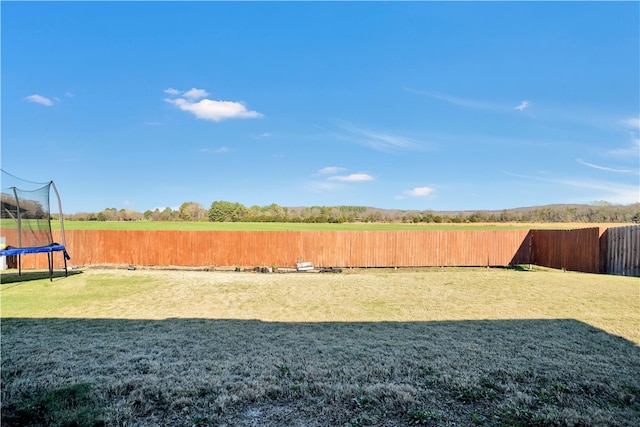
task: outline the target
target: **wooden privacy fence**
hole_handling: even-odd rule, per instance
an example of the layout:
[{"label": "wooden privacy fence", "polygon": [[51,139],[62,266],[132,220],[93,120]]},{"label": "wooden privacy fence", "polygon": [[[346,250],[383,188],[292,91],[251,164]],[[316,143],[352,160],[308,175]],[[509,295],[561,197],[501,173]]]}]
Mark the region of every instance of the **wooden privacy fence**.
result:
[{"label": "wooden privacy fence", "polygon": [[608,228],[601,237],[602,241],[603,250],[601,254],[602,258],[601,271],[611,274],[619,275],[640,277],[640,224],[633,226]]},{"label": "wooden privacy fence", "polygon": [[[66,244],[71,257],[70,265],[98,265],[103,264],[122,265],[204,267],[237,265],[245,267],[266,266],[294,267],[297,262],[309,262],[318,267],[417,267],[440,266],[503,266],[515,264],[530,264],[592,273],[605,272],[616,274],[638,275],[638,225],[631,231],[625,232],[625,244],[616,232],[606,233],[602,228],[588,228],[569,230],[458,230],[356,231],[125,231],[99,230],[70,230],[66,232]],[[47,258],[42,254],[23,256],[22,268],[47,268]],[[56,268],[63,265],[62,257],[55,257]],[[632,265],[618,272],[612,267]],[[60,238],[54,231],[54,240]],[[625,261],[630,257],[637,261]],[[603,257],[610,261],[603,263]]]},{"label": "wooden privacy fence", "polygon": [[[70,265],[117,264],[122,265],[175,266],[268,266],[293,267],[298,262],[309,261],[316,266],[353,267],[394,267],[443,266],[499,266],[529,262],[530,246],[527,230],[501,230],[487,231],[467,230],[445,231],[265,231],[138,231],[70,230],[65,233],[67,248],[71,257]],[[23,257],[22,268],[41,268],[46,265],[46,258],[32,255]],[[55,259],[56,265],[63,261]]]},{"label": "wooden privacy fence", "polygon": [[537,265],[560,269],[593,273],[600,273],[600,228],[583,228],[585,229],[561,230],[531,230],[530,235],[532,242],[531,263]]}]

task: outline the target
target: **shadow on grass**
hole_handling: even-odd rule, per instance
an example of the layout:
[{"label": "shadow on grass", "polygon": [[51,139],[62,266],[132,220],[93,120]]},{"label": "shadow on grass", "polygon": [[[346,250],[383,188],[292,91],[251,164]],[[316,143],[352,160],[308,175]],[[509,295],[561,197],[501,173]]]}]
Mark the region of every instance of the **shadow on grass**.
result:
[{"label": "shadow on grass", "polygon": [[[48,270],[33,270],[23,271],[20,275],[17,269],[9,272],[3,272],[0,276],[0,284],[4,285],[9,284],[13,284],[31,281],[35,280],[48,279],[50,278]],[[65,276],[64,270],[54,270],[52,277],[54,281],[66,278],[68,276],[77,275],[83,272],[79,270],[69,270]]]},{"label": "shadow on grass", "polygon": [[512,264],[514,265],[510,265],[502,267],[493,267],[496,268],[506,270],[522,272],[530,272],[534,271],[535,268],[540,268],[536,266],[535,267],[531,264],[525,264],[527,265],[519,264]]},{"label": "shadow on grass", "polygon": [[[349,323],[283,323],[246,320],[180,319],[152,320],[68,319],[29,319],[8,318],[2,319],[2,425],[121,425],[348,426],[462,425],[549,425],[633,426],[640,417],[640,348],[632,342],[572,319],[536,320]],[[47,407],[48,395],[69,402]],[[28,419],[43,420],[41,424],[24,423]],[[57,406],[65,409],[63,414],[56,413]]]}]

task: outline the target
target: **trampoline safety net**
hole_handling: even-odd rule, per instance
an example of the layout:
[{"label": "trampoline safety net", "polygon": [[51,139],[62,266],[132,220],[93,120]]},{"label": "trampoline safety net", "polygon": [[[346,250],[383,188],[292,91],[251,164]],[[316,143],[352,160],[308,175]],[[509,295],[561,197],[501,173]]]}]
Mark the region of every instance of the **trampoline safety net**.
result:
[{"label": "trampoline safety net", "polygon": [[[45,183],[23,180],[1,169],[0,228],[4,241],[0,249],[5,256],[27,254],[31,253],[63,251],[65,258],[65,272],[68,255],[65,248],[63,218],[60,200],[55,184],[51,181]],[[52,217],[50,199],[52,189],[58,200],[58,219],[61,225],[61,241],[58,243],[53,240],[51,221]]]}]

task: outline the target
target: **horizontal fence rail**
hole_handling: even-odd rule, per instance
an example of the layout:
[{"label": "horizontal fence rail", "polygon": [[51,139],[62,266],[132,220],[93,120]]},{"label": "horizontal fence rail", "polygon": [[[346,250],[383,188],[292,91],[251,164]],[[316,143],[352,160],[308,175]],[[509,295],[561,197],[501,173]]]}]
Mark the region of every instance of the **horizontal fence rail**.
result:
[{"label": "horizontal fence rail", "polygon": [[[103,230],[69,230],[65,233],[67,249],[72,258],[69,265],[123,265],[191,267],[268,266],[293,267],[300,262],[310,262],[317,267],[421,267],[444,266],[499,266],[529,264],[589,273],[608,272],[614,274],[638,275],[638,226],[634,226],[621,237],[615,229],[586,228],[570,230],[419,230],[393,231],[125,231]],[[22,268],[47,268],[46,254],[22,256]],[[54,264],[58,269],[64,264],[61,256],[54,259]],[[54,230],[54,240],[61,242],[59,232]],[[3,236],[12,230],[1,229]]]}]

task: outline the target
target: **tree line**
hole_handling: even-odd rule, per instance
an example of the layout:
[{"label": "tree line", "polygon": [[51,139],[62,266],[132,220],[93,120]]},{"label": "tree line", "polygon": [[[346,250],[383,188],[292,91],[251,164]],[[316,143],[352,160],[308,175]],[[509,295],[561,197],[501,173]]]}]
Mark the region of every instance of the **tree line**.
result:
[{"label": "tree line", "polygon": [[291,222],[314,223],[375,222],[434,223],[530,222],[635,223],[640,223],[640,203],[628,205],[614,205],[607,202],[596,202],[586,205],[551,205],[487,211],[480,210],[470,211],[396,210],[357,206],[332,206],[286,207],[275,204],[247,207],[239,202],[221,201],[213,201],[208,210],[196,202],[185,202],[176,210],[171,208],[148,210],[142,212],[126,209],[107,208],[100,212],[92,213],[81,212],[73,214],[65,214],[65,219],[81,221],[200,221],[223,222]]}]

